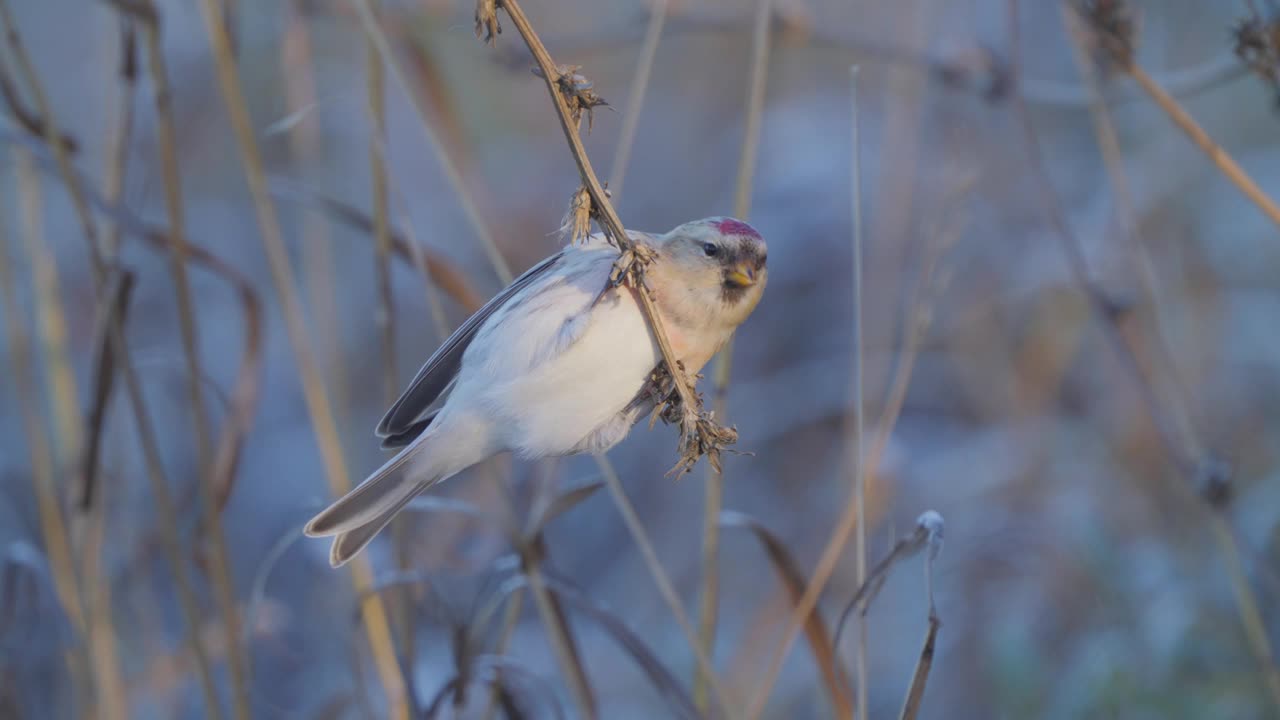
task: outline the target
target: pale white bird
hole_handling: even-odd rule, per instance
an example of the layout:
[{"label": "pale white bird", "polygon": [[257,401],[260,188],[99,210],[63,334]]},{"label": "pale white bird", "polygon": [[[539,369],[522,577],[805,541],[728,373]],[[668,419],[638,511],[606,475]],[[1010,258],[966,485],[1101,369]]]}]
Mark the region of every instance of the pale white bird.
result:
[{"label": "pale white bird", "polygon": [[[499,452],[512,451],[524,458],[603,452],[622,440],[636,421],[650,412],[656,402],[647,384],[662,358],[632,287],[612,287],[608,280],[619,251],[597,235],[581,244],[570,245],[527,271],[467,320],[428,360],[376,427],[384,448],[401,448],[395,456],[355,488],[314,517],[304,529],[309,536],[335,536],[329,559],[335,568],[353,558],[416,494]],[[674,353],[689,373],[697,373],[757,306],[767,281],[766,245],[759,233],[744,222],[716,216],[684,224],[661,236],[633,232],[632,237],[657,252],[645,274]]]}]

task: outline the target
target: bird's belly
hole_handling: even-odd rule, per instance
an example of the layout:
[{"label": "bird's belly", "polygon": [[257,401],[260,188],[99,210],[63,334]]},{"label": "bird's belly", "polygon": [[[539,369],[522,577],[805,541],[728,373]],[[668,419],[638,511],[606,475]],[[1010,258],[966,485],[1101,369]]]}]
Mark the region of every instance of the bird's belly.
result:
[{"label": "bird's belly", "polygon": [[[576,342],[559,354],[546,360],[519,378],[494,389],[509,421],[501,431],[508,447],[527,457],[568,454],[582,449],[589,436],[607,427],[610,440],[615,442],[626,435],[626,424],[619,424],[615,419],[639,393],[660,359],[660,354],[637,304],[629,293],[611,294],[591,311],[590,323]],[[599,443],[586,443],[592,448]]]}]

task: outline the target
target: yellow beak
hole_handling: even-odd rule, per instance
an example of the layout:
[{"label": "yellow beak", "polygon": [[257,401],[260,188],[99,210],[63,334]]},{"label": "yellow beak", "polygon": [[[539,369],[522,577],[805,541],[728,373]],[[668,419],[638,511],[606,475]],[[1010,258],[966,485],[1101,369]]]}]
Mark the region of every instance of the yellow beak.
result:
[{"label": "yellow beak", "polygon": [[740,264],[732,269],[726,276],[726,281],[732,286],[742,288],[753,286],[756,282],[756,275],[754,269],[744,264]]}]

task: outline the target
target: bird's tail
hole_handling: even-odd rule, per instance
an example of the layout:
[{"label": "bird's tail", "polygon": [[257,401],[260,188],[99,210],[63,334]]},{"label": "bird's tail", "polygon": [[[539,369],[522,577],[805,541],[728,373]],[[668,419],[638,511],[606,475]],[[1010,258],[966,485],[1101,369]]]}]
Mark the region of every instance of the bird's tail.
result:
[{"label": "bird's tail", "polygon": [[305,534],[312,537],[335,536],[331,547],[330,562],[334,568],[345,564],[361,550],[418,494],[452,474],[436,470],[430,462],[412,462],[424,447],[425,434],[395,456],[355,488],[310,520],[304,529]]}]

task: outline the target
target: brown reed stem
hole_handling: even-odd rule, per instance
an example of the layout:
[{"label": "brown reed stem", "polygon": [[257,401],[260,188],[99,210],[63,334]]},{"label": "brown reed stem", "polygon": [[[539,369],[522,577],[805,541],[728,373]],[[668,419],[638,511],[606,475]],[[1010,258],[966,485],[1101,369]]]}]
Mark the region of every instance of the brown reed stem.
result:
[{"label": "brown reed stem", "polygon": [[[750,69],[744,115],[745,119],[734,193],[734,216],[745,221],[749,219],[751,207],[751,194],[757,161],[770,53],[770,24],[773,0],[758,0],[752,41]],[[717,630],[719,602],[719,550],[724,478],[722,472],[712,464],[707,465],[704,502],[702,553],[702,582],[699,613],[699,640],[707,657],[713,657]],[[718,353],[713,376],[712,418],[726,418],[728,388],[731,376],[734,335]],[[699,711],[707,712],[706,679],[702,670],[695,672],[694,699]]]},{"label": "brown reed stem", "polygon": [[626,174],[646,93],[666,19],[669,0],[654,0],[631,87],[626,109],[613,159],[608,187],[615,196],[621,197]]},{"label": "brown reed stem", "polygon": [[182,348],[186,365],[188,399],[192,416],[198,469],[197,478],[203,528],[209,539],[211,580],[228,640],[226,649],[231,691],[231,708],[237,720],[248,720],[250,716],[247,689],[248,680],[241,654],[241,626],[224,531],[214,489],[213,456],[210,444],[211,432],[201,384],[203,374],[193,296],[187,271],[189,251],[185,228],[185,215],[170,83],[163,48],[160,17],[153,0],[141,0],[152,14],[142,22],[154,98],[166,210],[169,228],[170,271],[174,285]]},{"label": "brown reed stem", "polygon": [[[268,194],[264,168],[246,103],[240,88],[239,73],[234,59],[229,35],[217,0],[202,0],[201,7],[213,52],[219,85],[235,131],[246,178],[254,203],[264,246],[302,383],[304,394],[324,463],[331,492],[340,496],[350,489],[344,457],[328,395],[313,357],[284,240],[274,206]],[[390,717],[407,720],[408,704],[384,605],[377,594],[364,592],[372,583],[372,574],[366,560],[358,558],[352,564],[352,575],[357,594],[361,597],[361,613],[376,667],[391,707]]]},{"label": "brown reed stem", "polygon": [[[42,536],[60,606],[78,634],[85,631],[85,615],[67,529],[57,487],[54,447],[47,434],[40,401],[34,391],[39,385],[31,361],[31,343],[25,328],[25,320],[19,312],[20,303],[12,251],[8,247],[6,225],[0,217],[0,294],[10,366],[31,462],[33,485]],[[48,277],[52,270],[34,212],[39,213],[38,196],[32,193],[39,181],[32,176],[28,161],[19,163],[26,170],[19,177],[27,220],[27,248],[36,286],[37,321],[45,331],[47,346],[51,328],[57,338],[56,325],[61,323],[61,312],[51,312],[50,303],[58,303],[56,290],[51,294],[42,276]],[[81,703],[88,704],[93,693],[86,675],[92,666],[90,654],[81,647],[67,653],[68,666],[76,697]],[[61,345],[48,347],[50,359],[65,358],[65,341]]]}]

